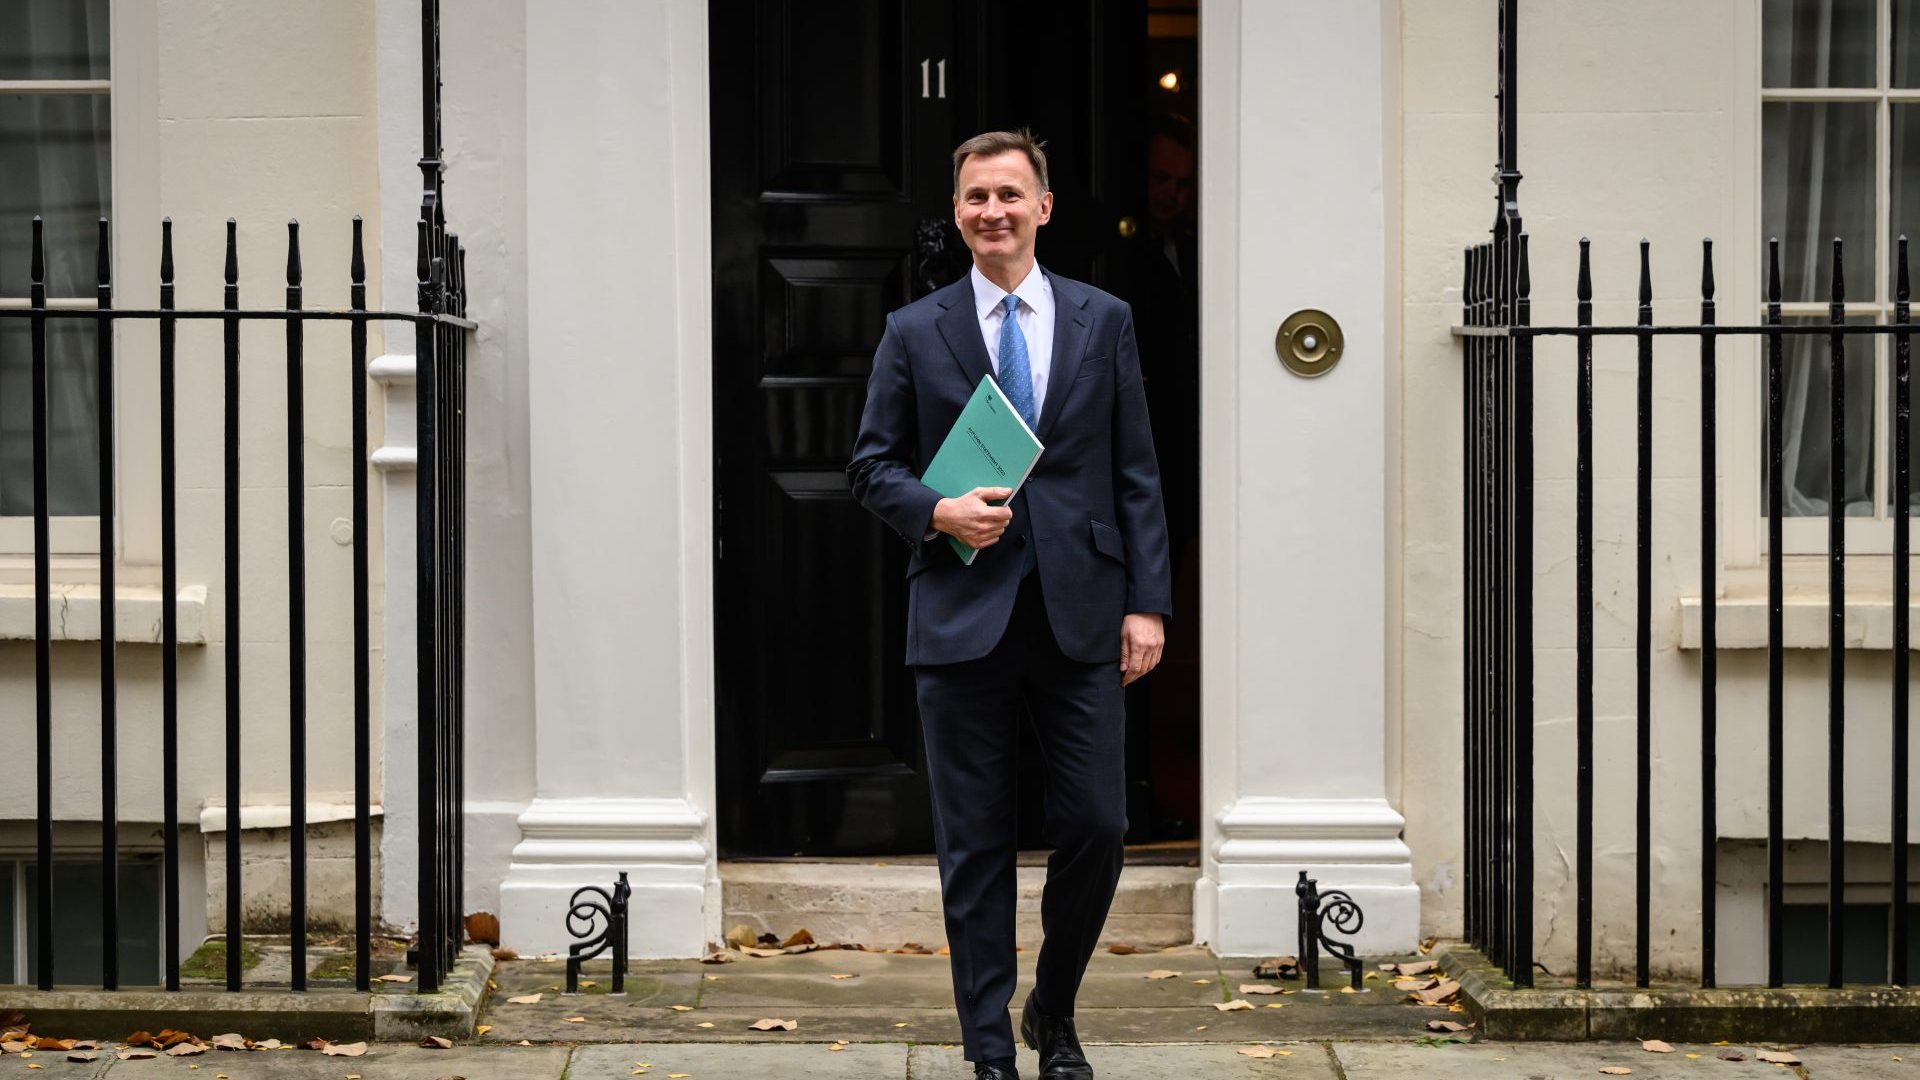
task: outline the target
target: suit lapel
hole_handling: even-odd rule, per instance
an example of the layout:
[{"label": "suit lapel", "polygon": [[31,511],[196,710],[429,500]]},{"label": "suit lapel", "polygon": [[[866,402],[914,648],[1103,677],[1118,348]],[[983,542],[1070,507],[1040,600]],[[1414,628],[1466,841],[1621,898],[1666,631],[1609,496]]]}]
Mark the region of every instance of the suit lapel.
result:
[{"label": "suit lapel", "polygon": [[1057,419],[1080,369],[1090,334],[1091,319],[1084,309],[1089,299],[1086,291],[1075,282],[1048,274],[1055,298],[1055,323],[1053,348],[1047,395],[1042,407],[1036,434],[1044,443]]},{"label": "suit lapel", "polygon": [[990,359],[987,353],[974,303],[970,278],[965,276],[948,288],[938,301],[945,310],[936,323],[950,351],[965,374],[970,392],[991,370]]}]

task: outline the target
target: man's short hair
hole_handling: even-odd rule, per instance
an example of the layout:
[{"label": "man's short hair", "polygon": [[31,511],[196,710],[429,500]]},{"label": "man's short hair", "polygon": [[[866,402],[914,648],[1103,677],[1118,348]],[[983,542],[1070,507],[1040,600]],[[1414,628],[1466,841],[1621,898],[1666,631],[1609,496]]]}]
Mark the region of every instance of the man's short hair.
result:
[{"label": "man's short hair", "polygon": [[1165,112],[1153,114],[1149,118],[1147,128],[1148,142],[1157,137],[1168,138],[1177,145],[1189,151],[1194,151],[1197,143],[1193,122],[1179,113]]},{"label": "man's short hair", "polygon": [[1040,193],[1049,192],[1048,168],[1043,141],[1035,140],[1028,129],[1023,128],[1017,131],[991,131],[974,136],[958,146],[953,153],[954,189],[958,195],[960,171],[963,163],[970,155],[994,156],[1011,151],[1020,151],[1026,155],[1037,179]]}]

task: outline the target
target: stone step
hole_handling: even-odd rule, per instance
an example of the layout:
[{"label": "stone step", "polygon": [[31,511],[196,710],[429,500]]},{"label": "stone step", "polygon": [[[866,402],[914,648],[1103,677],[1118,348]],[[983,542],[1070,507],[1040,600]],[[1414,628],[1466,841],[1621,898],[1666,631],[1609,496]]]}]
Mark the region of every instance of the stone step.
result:
[{"label": "stone step", "polygon": [[[937,865],[860,862],[781,860],[777,861],[723,861],[719,864],[725,927],[744,926],[783,938],[804,927],[821,943],[854,942],[885,949],[913,941],[934,949],[946,942]],[[1200,870],[1185,866],[1132,865],[1125,867],[1100,940],[1102,944],[1124,943],[1147,949],[1193,942],[1193,892]],[[1016,944],[1036,948],[1042,939],[1040,910],[1045,865],[1021,865],[1017,870]]]}]

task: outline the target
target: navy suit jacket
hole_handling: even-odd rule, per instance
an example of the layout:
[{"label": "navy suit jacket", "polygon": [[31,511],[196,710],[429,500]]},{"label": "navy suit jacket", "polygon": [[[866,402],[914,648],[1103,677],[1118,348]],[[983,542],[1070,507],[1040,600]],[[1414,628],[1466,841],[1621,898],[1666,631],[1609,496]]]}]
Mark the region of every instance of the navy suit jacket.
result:
[{"label": "navy suit jacket", "polygon": [[1046,448],[1011,506],[1014,515],[1002,539],[981,551],[971,566],[961,562],[942,533],[924,541],[941,495],[918,480],[981,379],[992,371],[967,276],[890,314],[876,353],[856,445],[847,471],[853,495],[911,545],[906,663],[933,666],[978,659],[993,649],[1006,629],[1018,589],[1025,545],[1033,544],[1049,620],[1061,651],[1077,661],[1119,663],[1121,622],[1126,613],[1171,613],[1169,550],[1162,498],[1130,306],[1086,284],[1048,273],[1057,307],[1049,384],[1035,433]]}]

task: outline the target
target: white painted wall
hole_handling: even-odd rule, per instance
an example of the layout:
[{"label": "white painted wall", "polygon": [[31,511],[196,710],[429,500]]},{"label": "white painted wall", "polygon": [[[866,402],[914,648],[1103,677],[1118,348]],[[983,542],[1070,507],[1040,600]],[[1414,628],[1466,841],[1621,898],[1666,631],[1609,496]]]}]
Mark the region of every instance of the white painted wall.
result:
[{"label": "white painted wall", "polygon": [[[1522,6],[1520,36],[1519,205],[1532,238],[1535,323],[1572,323],[1578,237],[1592,237],[1596,322],[1633,320],[1640,237],[1651,239],[1656,320],[1697,320],[1701,237],[1714,236],[1721,322],[1758,322],[1757,5],[1748,0],[1578,2],[1539,0]],[[1462,248],[1483,238],[1493,218],[1495,2],[1406,3],[1401,24],[1403,246],[1402,471],[1404,806],[1430,934],[1458,934],[1461,923],[1460,348],[1447,329],[1458,320]],[[1683,642],[1683,607],[1699,600],[1698,351],[1662,342],[1655,357],[1653,961],[1657,970],[1698,971],[1700,655]],[[1596,346],[1596,964],[1631,967],[1633,943],[1634,551],[1634,352],[1629,338]],[[1542,344],[1537,369],[1536,601],[1538,945],[1542,962],[1558,971],[1573,958],[1574,746],[1574,354],[1568,342]],[[1756,428],[1737,419],[1758,414],[1756,349],[1723,344],[1720,368],[1721,603],[1750,609],[1766,595],[1757,532]],[[1720,653],[1719,823],[1724,838],[1765,836],[1765,647],[1749,629]],[[1887,842],[1890,669],[1883,627],[1874,649],[1849,655],[1847,839]],[[1824,636],[1788,653],[1787,834],[1825,838],[1826,692]],[[1864,600],[1886,592],[1887,557],[1850,558],[1849,578]],[[1789,558],[1789,588],[1824,589],[1824,559]],[[1719,955],[1756,954],[1761,941],[1726,915]],[[1852,869],[1861,882],[1885,871],[1863,860]]]},{"label": "white painted wall", "polygon": [[[469,315],[481,326],[469,343],[467,401],[467,792],[465,910],[497,912],[508,855],[520,837],[516,820],[533,796],[533,673],[527,315],[525,5],[521,0],[484,0],[442,10],[444,180],[448,220],[468,251]],[[383,456],[391,537],[386,553],[395,590],[386,614],[394,656],[383,691],[389,704],[385,739],[400,767],[390,771],[384,794],[391,827],[384,834],[382,854],[395,871],[383,880],[385,908],[398,926],[417,922],[417,790],[412,767],[415,743],[414,620],[413,329],[395,323],[386,360],[389,455]],[[409,311],[417,307],[415,252],[421,189],[421,31],[418,4],[407,0],[377,0],[379,159],[385,308]]]},{"label": "white painted wall", "polygon": [[720,894],[714,867],[711,563],[710,292],[705,4],[695,0],[634,4],[610,0],[586,0],[526,11],[526,262],[531,472],[535,800],[519,821],[523,835],[503,885],[503,935],[521,951],[553,951],[567,941],[562,920],[568,896],[582,883],[609,884],[622,869],[633,874],[636,955],[692,955],[718,936]]},{"label": "white painted wall", "polygon": [[[1387,799],[1387,458],[1391,365],[1386,312],[1393,252],[1386,198],[1390,115],[1387,32],[1398,17],[1395,3],[1259,3],[1218,0],[1201,6],[1201,62],[1207,83],[1201,114],[1204,589],[1203,786],[1205,873],[1196,897],[1196,935],[1227,955],[1287,951],[1294,941],[1293,888],[1299,870],[1352,893],[1368,911],[1361,947],[1378,951],[1409,948],[1418,929],[1418,902],[1399,814]],[[1333,371],[1310,381],[1287,372],[1274,353],[1275,332],[1289,313],[1302,307],[1329,311],[1345,328],[1346,356]]]}]

